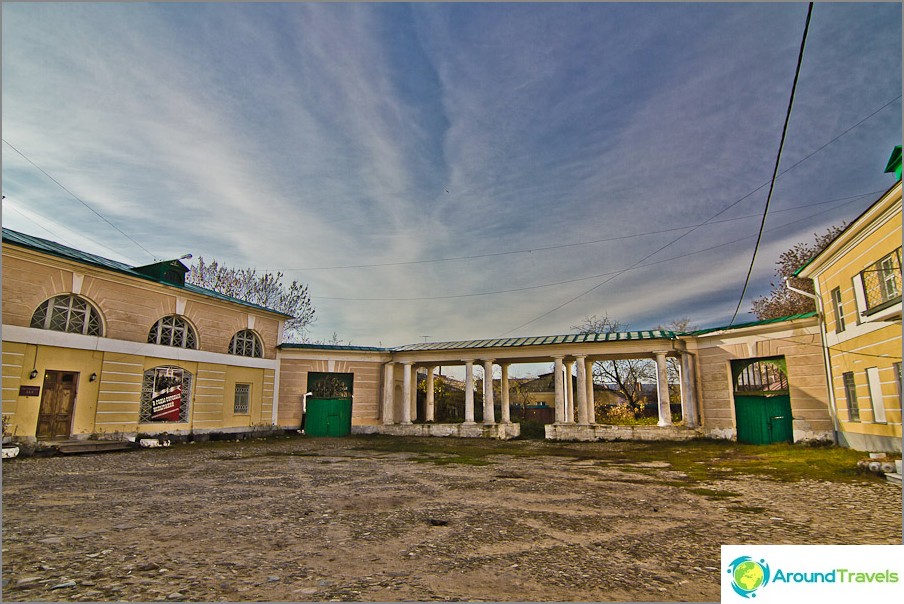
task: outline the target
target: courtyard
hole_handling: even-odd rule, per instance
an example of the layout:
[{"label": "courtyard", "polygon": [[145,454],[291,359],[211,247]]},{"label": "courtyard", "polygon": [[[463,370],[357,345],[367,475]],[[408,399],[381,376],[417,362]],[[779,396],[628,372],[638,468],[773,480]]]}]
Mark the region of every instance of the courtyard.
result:
[{"label": "courtyard", "polygon": [[753,447],[730,442],[646,443],[559,443],[529,440],[501,441],[363,436],[334,439],[295,436],[233,442],[211,442],[97,455],[18,459],[3,463],[3,599],[9,601],[670,601],[718,601],[721,544],[896,544],[901,542],[901,489],[876,476],[856,472],[857,452],[835,448],[780,445]]}]

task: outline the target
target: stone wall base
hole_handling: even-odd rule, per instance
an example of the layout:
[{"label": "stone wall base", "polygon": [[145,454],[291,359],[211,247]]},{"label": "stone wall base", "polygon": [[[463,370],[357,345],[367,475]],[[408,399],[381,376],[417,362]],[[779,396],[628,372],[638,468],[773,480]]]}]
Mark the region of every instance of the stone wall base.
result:
[{"label": "stone wall base", "polygon": [[590,424],[549,424],[545,426],[547,440],[574,441],[613,441],[617,440],[630,441],[683,441],[703,437],[703,432],[697,429],[675,426],[660,427],[656,426],[633,426]]},{"label": "stone wall base", "polygon": [[456,423],[452,424],[416,424],[364,425],[352,426],[352,434],[383,434],[395,436],[425,436],[471,438],[491,438],[506,440],[518,437],[520,433],[520,424],[516,423],[505,424],[501,423],[486,425],[480,423],[466,424]]}]

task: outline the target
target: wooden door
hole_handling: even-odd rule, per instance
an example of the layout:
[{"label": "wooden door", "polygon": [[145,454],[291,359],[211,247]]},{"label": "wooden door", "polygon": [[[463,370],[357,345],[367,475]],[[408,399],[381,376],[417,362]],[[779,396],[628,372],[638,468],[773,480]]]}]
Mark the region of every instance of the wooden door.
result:
[{"label": "wooden door", "polygon": [[53,371],[47,370],[45,374],[44,383],[36,431],[37,438],[43,440],[68,439],[71,433],[72,414],[74,409],[77,392],[78,373],[72,372]]}]

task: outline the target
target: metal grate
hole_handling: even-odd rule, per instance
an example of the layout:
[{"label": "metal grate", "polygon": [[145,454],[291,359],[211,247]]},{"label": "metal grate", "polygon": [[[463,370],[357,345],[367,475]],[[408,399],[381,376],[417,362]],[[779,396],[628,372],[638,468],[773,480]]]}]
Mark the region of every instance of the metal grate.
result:
[{"label": "metal grate", "polygon": [[755,362],[748,365],[743,369],[738,377],[736,387],[736,392],[780,392],[788,390],[788,384],[787,377],[783,371],[773,363],[763,362]]},{"label": "metal grate", "polygon": [[861,272],[868,313],[886,304],[900,299],[902,294],[901,247]]},{"label": "metal grate", "polygon": [[238,383],[235,385],[234,408],[234,414],[248,414],[249,412],[250,390],[251,384],[242,384]]},{"label": "metal grate", "polygon": [[182,423],[188,421],[192,389],[192,374],[188,371],[176,366],[161,366],[146,370],[143,375],[142,387],[139,412],[139,423],[158,423],[168,421],[153,418],[153,409],[152,400],[154,396],[156,383],[156,376],[161,372],[170,374],[174,377],[181,376],[181,402],[178,420],[169,420],[170,423]]}]

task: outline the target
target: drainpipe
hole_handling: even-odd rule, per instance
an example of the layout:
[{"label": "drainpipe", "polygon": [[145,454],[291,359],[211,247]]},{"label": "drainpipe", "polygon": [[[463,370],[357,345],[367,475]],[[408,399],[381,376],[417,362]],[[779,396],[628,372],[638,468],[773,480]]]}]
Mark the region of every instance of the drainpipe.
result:
[{"label": "drainpipe", "polygon": [[[839,430],[838,421],[836,414],[833,383],[833,379],[831,367],[831,361],[828,344],[826,338],[826,327],[824,319],[825,315],[821,297],[817,295],[798,289],[790,285],[789,277],[784,277],[784,281],[786,286],[789,290],[814,300],[816,305],[820,335],[823,351],[829,403],[829,410],[833,425],[833,443],[838,446],[839,442],[838,435]],[[814,278],[814,290],[819,286]]]}]

